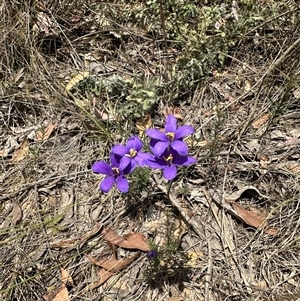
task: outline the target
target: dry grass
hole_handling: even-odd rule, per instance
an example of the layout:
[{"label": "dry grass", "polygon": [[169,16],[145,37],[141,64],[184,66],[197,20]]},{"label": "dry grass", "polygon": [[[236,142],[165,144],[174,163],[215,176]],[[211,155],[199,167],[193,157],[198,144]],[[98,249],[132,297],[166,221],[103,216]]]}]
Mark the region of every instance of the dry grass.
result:
[{"label": "dry grass", "polygon": [[[140,25],[114,19],[115,10],[123,5],[103,3],[102,8],[92,1],[76,4],[72,1],[56,4],[46,1],[21,4],[17,1],[2,1],[0,8],[0,30],[1,36],[0,67],[0,155],[0,295],[3,300],[43,300],[53,291],[52,301],[61,285],[60,266],[68,270],[75,283],[67,285],[71,300],[134,300],[166,300],[177,297],[187,300],[298,300],[300,295],[299,256],[299,205],[300,87],[299,64],[300,29],[296,19],[298,12],[292,1],[279,17],[271,17],[258,25],[251,25],[228,52],[222,68],[217,68],[218,62],[208,65],[209,71],[189,85],[170,74],[172,67],[184,53],[176,41],[167,40],[165,29],[148,31]],[[185,122],[195,127],[194,139],[191,143],[191,153],[199,159],[196,165],[180,173],[168,199],[159,175],[140,175],[147,184],[143,191],[137,190],[142,178],[138,178],[134,191],[125,196],[112,192],[107,195],[100,194],[97,188],[99,179],[89,169],[96,159],[106,158],[112,144],[126,140],[129,135],[138,132],[135,126],[136,117],[121,110],[127,105],[124,97],[106,90],[98,94],[97,107],[99,111],[108,108],[116,121],[101,121],[95,114],[92,100],[95,95],[88,89],[65,91],[66,84],[79,72],[89,70],[92,79],[104,78],[112,81],[111,74],[130,81],[129,92],[135,100],[154,91],[158,101],[145,110],[157,126],[163,122],[161,110],[168,106],[179,106]],[[140,231],[157,244],[170,260],[169,267],[151,269],[151,264],[143,254],[131,265],[99,288],[86,292],[84,288],[96,279],[97,269],[85,255],[98,257],[107,256],[108,251],[96,223],[111,227],[121,234],[131,231]],[[232,199],[246,210],[267,218],[268,224],[256,229],[245,223],[232,206]],[[173,251],[168,248],[168,239],[178,227],[178,221],[188,224],[187,231]],[[36,133],[50,125],[56,125],[47,139],[37,139]],[[187,262],[186,255],[195,256],[194,263]],[[121,257],[131,256],[129,251],[121,251]],[[268,227],[276,230],[276,234],[268,235]],[[134,88],[143,84],[143,93]],[[71,244],[61,242],[74,237]],[[273,1],[265,1],[265,5],[273,5]]]}]

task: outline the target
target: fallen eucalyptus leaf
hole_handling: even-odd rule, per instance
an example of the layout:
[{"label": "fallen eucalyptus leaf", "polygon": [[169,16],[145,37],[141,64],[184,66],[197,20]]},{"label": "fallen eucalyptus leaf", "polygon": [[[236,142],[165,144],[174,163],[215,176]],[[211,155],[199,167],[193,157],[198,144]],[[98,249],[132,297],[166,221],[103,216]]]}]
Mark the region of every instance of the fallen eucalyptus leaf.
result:
[{"label": "fallen eucalyptus leaf", "polygon": [[143,251],[149,251],[150,247],[147,240],[142,233],[130,233],[123,236],[124,237],[120,236],[114,231],[112,229],[104,228],[102,231],[103,238],[112,244],[116,246],[117,246],[128,249],[137,249]]},{"label": "fallen eucalyptus leaf", "polygon": [[[230,201],[231,204],[240,219],[247,224],[255,228],[260,228],[266,225],[266,220],[264,217],[260,216],[258,212],[256,211],[247,210],[240,206],[240,205],[233,201]],[[263,230],[268,234],[272,235],[276,235],[278,232],[276,229],[272,228],[267,228]]]},{"label": "fallen eucalyptus leaf", "polygon": [[119,272],[131,264],[140,254],[140,252],[138,252],[129,258],[115,259],[117,258],[113,257],[109,259],[98,261],[93,258],[89,256],[87,256],[91,262],[98,266],[102,267],[98,273],[99,278],[98,282],[89,284],[84,290],[85,291],[91,290],[96,288],[103,284],[105,282],[113,275],[118,272]]},{"label": "fallen eucalyptus leaf", "polygon": [[259,128],[267,122],[271,116],[271,114],[269,113],[267,113],[256,120],[251,124],[253,128],[257,129]]},{"label": "fallen eucalyptus leaf", "polygon": [[67,283],[71,283],[74,284],[74,282],[72,278],[67,270],[61,267],[60,269],[61,271],[61,279],[62,283],[67,284]]},{"label": "fallen eucalyptus leaf", "polygon": [[12,161],[14,162],[18,162],[24,159],[26,156],[29,150],[29,148],[27,139],[26,137],[20,146],[20,148],[16,150],[15,151],[12,156]]},{"label": "fallen eucalyptus leaf", "polygon": [[51,134],[56,127],[57,125],[57,123],[53,123],[55,124],[50,124],[45,128],[41,129],[38,131],[37,132],[34,139],[37,141],[44,141],[48,140]]}]

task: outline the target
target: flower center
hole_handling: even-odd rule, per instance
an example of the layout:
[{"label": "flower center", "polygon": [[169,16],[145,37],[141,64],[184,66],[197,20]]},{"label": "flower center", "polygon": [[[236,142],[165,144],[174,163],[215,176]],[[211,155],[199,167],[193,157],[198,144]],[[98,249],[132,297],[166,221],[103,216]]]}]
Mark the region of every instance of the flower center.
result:
[{"label": "flower center", "polygon": [[171,153],[168,157],[164,157],[163,155],[163,159],[167,162],[169,166],[172,164],[173,157]]},{"label": "flower center", "polygon": [[115,176],[119,176],[120,174],[120,172],[118,168],[116,167],[112,167],[113,175]]},{"label": "flower center", "polygon": [[133,158],[137,155],[137,151],[133,149],[130,149],[129,154],[124,155],[127,157],[129,157]]},{"label": "flower center", "polygon": [[169,133],[166,133],[167,138],[171,141],[174,141],[175,133],[171,132],[167,132]]}]

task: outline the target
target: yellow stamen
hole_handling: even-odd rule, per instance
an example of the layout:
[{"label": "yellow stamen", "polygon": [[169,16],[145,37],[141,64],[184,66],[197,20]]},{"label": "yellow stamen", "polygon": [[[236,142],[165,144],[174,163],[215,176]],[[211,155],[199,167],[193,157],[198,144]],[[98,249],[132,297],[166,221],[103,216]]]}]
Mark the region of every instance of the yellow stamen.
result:
[{"label": "yellow stamen", "polygon": [[131,148],[129,153],[132,158],[136,156],[137,155],[137,151],[133,149],[132,150]]},{"label": "yellow stamen", "polygon": [[167,162],[168,162],[172,163],[173,157],[171,153],[168,157],[164,157],[163,155],[163,159]]},{"label": "yellow stamen", "polygon": [[174,141],[175,133],[171,132],[167,132],[169,133],[166,133],[166,135],[170,141]]},{"label": "yellow stamen", "polygon": [[112,170],[115,175],[119,175],[120,173],[119,169],[116,167],[112,167]]}]

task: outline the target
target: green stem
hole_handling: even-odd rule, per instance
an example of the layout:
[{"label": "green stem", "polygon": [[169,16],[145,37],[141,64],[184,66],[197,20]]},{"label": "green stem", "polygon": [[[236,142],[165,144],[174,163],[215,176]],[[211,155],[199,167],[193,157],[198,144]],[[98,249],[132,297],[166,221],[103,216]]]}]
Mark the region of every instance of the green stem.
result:
[{"label": "green stem", "polygon": [[170,193],[171,187],[173,183],[173,180],[171,180],[168,186],[167,192],[167,196],[169,200],[170,198]]}]

